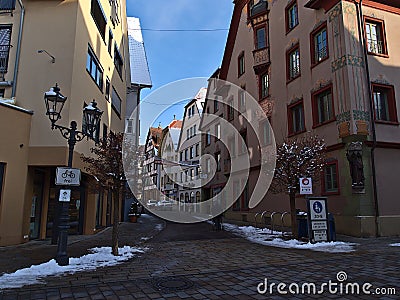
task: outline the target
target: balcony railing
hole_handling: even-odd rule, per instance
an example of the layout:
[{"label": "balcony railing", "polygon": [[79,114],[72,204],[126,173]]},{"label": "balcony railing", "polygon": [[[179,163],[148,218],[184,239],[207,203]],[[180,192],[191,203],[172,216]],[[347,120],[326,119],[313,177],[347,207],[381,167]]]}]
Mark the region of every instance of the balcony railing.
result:
[{"label": "balcony railing", "polygon": [[254,63],[254,67],[261,66],[259,65],[269,64],[270,62],[270,60],[268,48],[264,48],[262,49],[258,49],[253,51]]},{"label": "balcony railing", "polygon": [[0,0],[0,11],[11,11],[15,9],[16,0]]},{"label": "balcony railing", "polygon": [[11,45],[0,45],[0,79],[4,81],[4,75],[7,73],[8,69],[9,51],[10,51]]}]

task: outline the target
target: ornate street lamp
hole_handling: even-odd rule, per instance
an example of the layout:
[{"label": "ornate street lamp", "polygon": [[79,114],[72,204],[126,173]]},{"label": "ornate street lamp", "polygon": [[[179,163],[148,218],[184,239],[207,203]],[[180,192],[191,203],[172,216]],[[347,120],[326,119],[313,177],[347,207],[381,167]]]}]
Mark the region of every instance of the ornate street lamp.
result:
[{"label": "ornate street lamp", "polygon": [[[51,87],[49,91],[44,93],[44,99],[46,107],[46,112],[51,122],[51,128],[59,129],[63,137],[67,139],[69,147],[68,167],[72,168],[73,153],[75,144],[80,141],[85,137],[92,139],[98,142],[98,136],[96,133],[103,111],[97,108],[97,104],[94,100],[88,105],[83,108],[83,117],[86,124],[86,130],[81,132],[77,130],[77,125],[76,121],[71,121],[70,128],[55,124],[61,117],[61,112],[65,103],[67,98],[60,93],[60,89],[56,83],[56,87]],[[58,246],[56,258],[57,263],[61,266],[69,265],[69,259],[67,253],[68,226],[69,217],[68,210],[69,206],[69,202],[62,202],[62,208],[60,216],[58,229],[59,233],[58,238]]]},{"label": "ornate street lamp", "polygon": [[44,99],[45,99],[46,111],[46,115],[48,115],[50,120],[52,124],[52,129],[54,129],[54,125],[61,117],[61,111],[67,99],[68,98],[64,96],[60,93],[60,89],[56,83],[56,86],[51,88],[50,89],[49,91],[45,92]]}]

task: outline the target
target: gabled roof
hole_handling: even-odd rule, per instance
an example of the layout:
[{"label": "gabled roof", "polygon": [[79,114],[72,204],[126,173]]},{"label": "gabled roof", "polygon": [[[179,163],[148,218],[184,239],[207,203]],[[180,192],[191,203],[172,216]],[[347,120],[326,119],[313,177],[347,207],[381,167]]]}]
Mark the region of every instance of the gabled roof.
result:
[{"label": "gabled roof", "polygon": [[130,58],[130,63],[131,83],[134,84],[150,87],[152,86],[148,64],[145,50],[139,18],[131,17],[127,17],[128,29],[129,48]]},{"label": "gabled roof", "polygon": [[167,126],[170,128],[180,128],[178,129],[182,128],[182,120],[174,120]]}]

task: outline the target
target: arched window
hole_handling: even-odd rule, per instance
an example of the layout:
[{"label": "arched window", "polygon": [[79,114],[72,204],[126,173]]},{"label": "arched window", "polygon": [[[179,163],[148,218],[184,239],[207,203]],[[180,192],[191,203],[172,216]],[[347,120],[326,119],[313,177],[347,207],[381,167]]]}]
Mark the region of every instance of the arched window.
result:
[{"label": "arched window", "polygon": [[200,193],[198,190],[196,193],[196,203],[199,203],[200,201]]}]

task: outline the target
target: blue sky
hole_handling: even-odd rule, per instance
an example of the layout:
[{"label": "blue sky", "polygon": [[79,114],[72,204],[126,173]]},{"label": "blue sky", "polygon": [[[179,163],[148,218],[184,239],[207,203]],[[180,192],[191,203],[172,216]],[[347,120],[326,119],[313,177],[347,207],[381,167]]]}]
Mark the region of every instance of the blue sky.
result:
[{"label": "blue sky", "polygon": [[[233,9],[233,0],[127,0],[127,15],[140,18],[143,35],[153,88],[142,91],[143,104],[141,106],[141,142],[145,139],[148,127],[154,122],[157,126],[159,121],[164,128],[172,119],[175,113],[178,118],[182,118],[183,110],[182,105],[175,105],[168,109],[168,104],[183,100],[179,97],[193,97],[201,87],[205,85],[204,78],[208,78],[221,64],[228,31],[194,32],[182,32],[148,31],[144,29],[181,29],[185,30],[194,29],[228,29]],[[182,93],[175,98],[170,91],[167,95],[168,99],[156,97],[153,92],[164,85],[183,79],[202,76],[203,80],[188,81],[190,86],[185,88],[186,93]],[[163,116],[158,115],[164,110]]]}]

